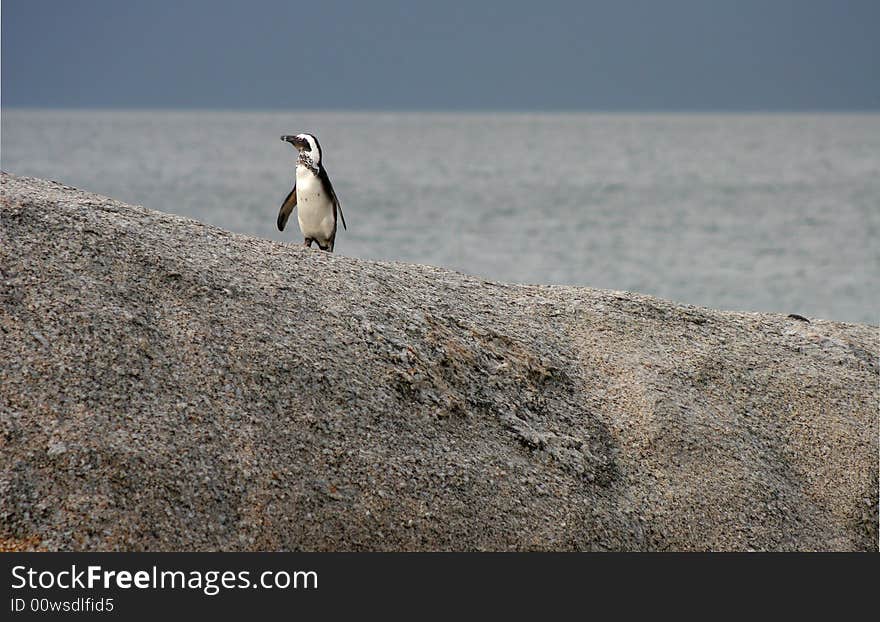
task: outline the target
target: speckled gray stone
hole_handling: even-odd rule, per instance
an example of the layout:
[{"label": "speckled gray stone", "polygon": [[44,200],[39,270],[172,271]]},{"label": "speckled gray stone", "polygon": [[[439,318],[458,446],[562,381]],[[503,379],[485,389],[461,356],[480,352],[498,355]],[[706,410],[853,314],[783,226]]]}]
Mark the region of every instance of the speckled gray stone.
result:
[{"label": "speckled gray stone", "polygon": [[[46,181],[3,174],[0,254],[0,549],[85,550],[877,550],[878,328],[768,314],[719,312],[620,291],[496,284],[434,267],[363,261],[234,234],[187,219],[136,207]],[[266,206],[266,218],[273,219],[277,206]]]}]

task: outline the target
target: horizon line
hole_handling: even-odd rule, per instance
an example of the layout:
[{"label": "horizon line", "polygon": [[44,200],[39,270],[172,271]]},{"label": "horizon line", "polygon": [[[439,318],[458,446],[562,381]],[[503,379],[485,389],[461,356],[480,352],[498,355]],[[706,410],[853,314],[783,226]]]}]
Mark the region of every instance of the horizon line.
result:
[{"label": "horizon line", "polygon": [[840,114],[867,115],[880,114],[880,108],[681,108],[664,108],[660,109],[644,108],[486,108],[376,108],[372,107],[354,108],[331,107],[327,108],[267,107],[237,107],[159,106],[154,107],[89,105],[84,106],[22,105],[0,105],[0,112],[7,110],[50,111],[172,112],[263,113],[282,113],[286,112],[354,114],[364,113],[409,114],[494,114],[516,115],[539,114],[586,114],[609,115],[799,115]]}]

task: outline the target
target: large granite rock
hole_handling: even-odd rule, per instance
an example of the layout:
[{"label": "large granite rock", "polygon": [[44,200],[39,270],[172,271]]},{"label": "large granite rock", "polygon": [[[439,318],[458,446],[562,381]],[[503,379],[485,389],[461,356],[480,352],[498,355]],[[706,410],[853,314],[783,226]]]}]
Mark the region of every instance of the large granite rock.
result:
[{"label": "large granite rock", "polygon": [[0,548],[61,550],[550,550],[877,550],[878,467],[878,327],[766,314],[720,312],[621,291],[497,284],[434,267],[364,261],[230,233],[192,220],[128,205],[47,181],[3,174],[0,239]]}]

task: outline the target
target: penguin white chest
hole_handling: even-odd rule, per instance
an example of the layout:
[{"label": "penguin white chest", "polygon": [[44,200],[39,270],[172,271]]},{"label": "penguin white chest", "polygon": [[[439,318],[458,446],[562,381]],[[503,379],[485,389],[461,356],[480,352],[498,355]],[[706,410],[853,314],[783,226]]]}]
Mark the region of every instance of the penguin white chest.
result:
[{"label": "penguin white chest", "polygon": [[296,186],[298,221],[303,236],[324,242],[332,237],[335,224],[334,221],[332,199],[325,191],[320,179],[308,168],[304,166],[296,166]]}]

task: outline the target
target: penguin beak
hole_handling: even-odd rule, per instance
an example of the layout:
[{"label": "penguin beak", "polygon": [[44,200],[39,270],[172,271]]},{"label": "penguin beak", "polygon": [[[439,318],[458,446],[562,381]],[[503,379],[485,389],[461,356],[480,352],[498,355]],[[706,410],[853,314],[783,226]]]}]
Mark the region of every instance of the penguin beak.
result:
[{"label": "penguin beak", "polygon": [[299,144],[300,142],[296,135],[284,135],[280,137],[282,141],[291,143],[294,147],[299,148]]}]

